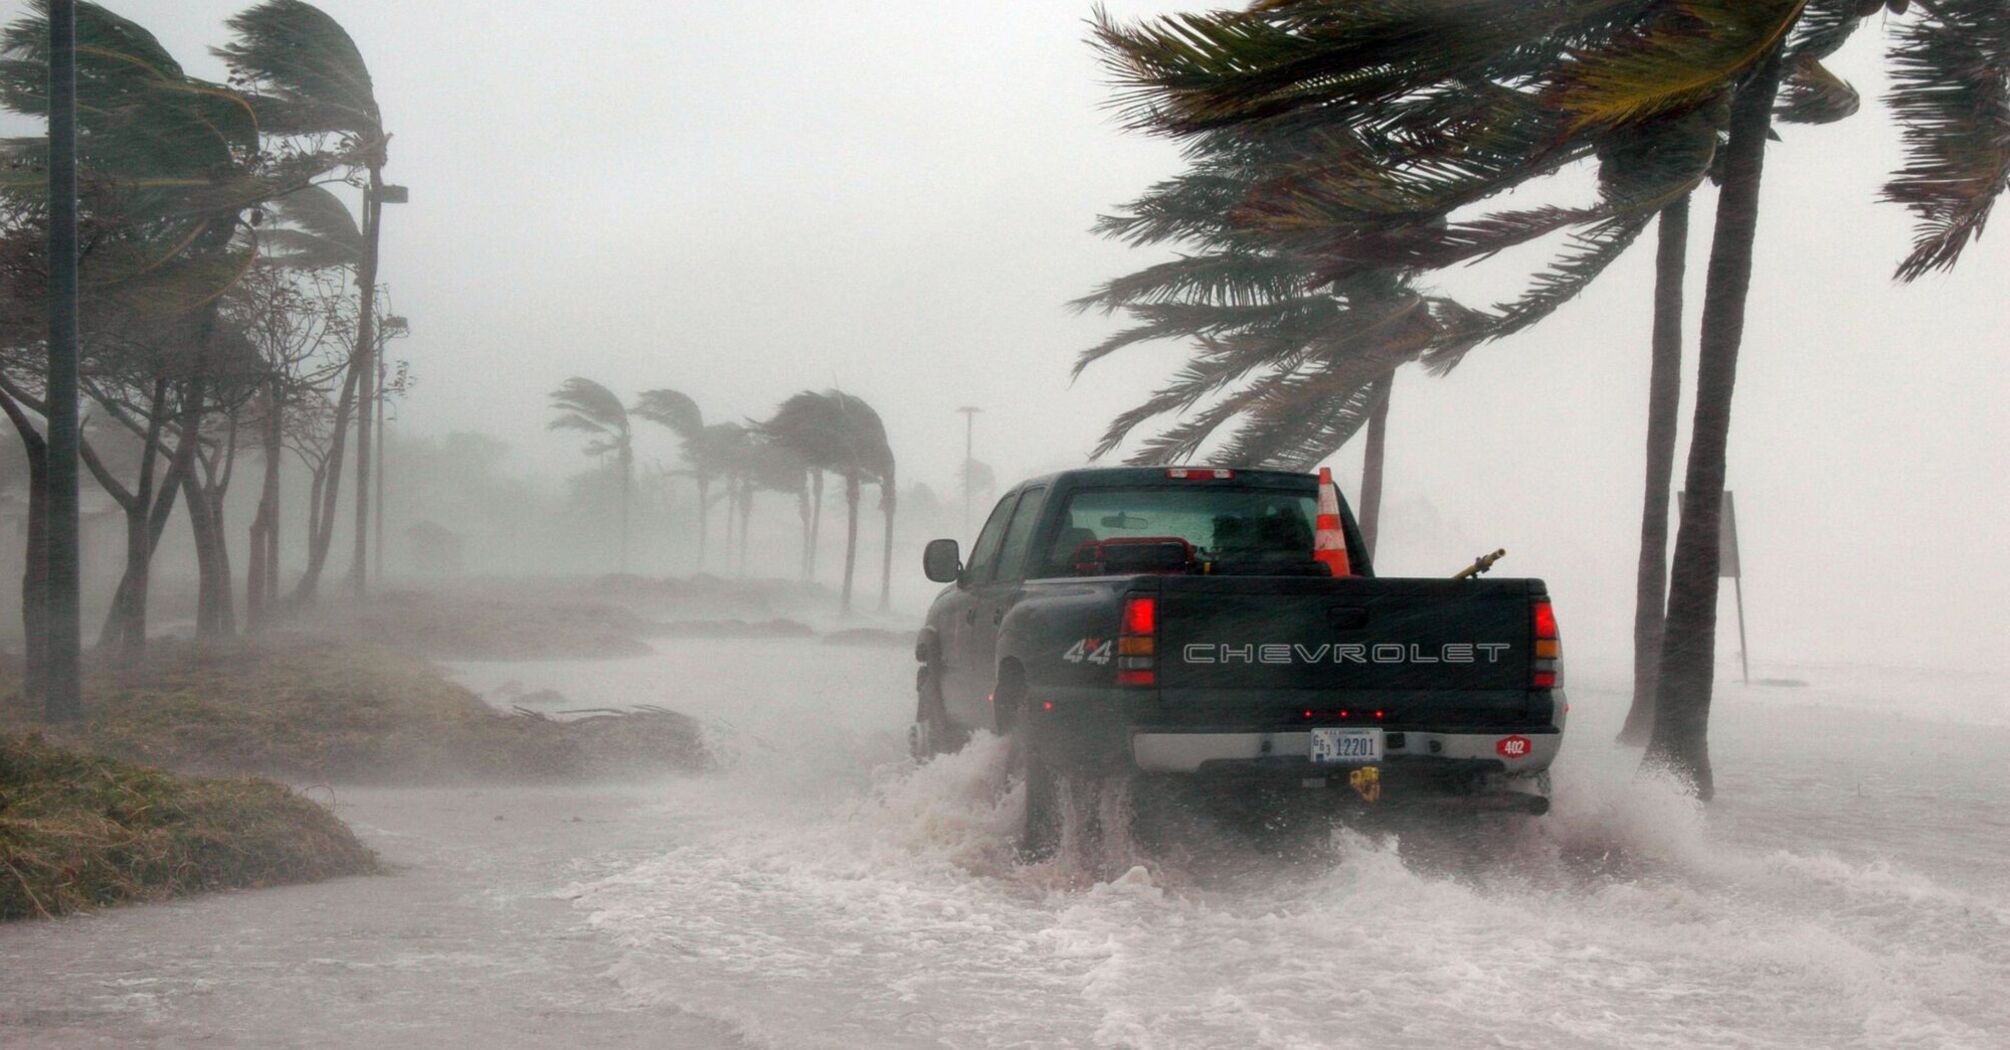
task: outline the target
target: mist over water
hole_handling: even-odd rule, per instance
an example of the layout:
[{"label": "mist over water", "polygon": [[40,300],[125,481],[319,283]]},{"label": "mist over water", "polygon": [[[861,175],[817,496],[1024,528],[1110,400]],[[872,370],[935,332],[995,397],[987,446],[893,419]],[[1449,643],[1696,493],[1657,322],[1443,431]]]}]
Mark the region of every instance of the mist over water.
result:
[{"label": "mist over water", "polygon": [[[603,700],[641,701],[674,680],[735,756],[719,777],[669,785],[651,807],[667,844],[619,872],[563,888],[583,922],[621,949],[609,974],[631,1000],[717,1019],[754,1046],[1286,1046],[1568,1046],[1989,1047],[2010,1031],[2010,900],[1999,874],[2010,855],[1999,756],[2010,741],[2005,727],[1920,718],[1927,702],[1894,698],[1879,715],[1833,703],[1851,688],[1725,689],[1717,732],[1721,800],[1706,811],[1674,786],[1636,776],[1636,753],[1610,748],[1624,696],[1619,675],[1579,674],[1571,739],[1556,772],[1556,808],[1547,818],[1260,834],[1213,828],[1155,848],[1128,842],[1027,867],[1011,855],[1018,800],[994,737],[916,769],[902,755],[908,665],[887,655],[724,644],[598,667]],[[528,685],[578,680],[578,664],[460,670],[478,688],[507,673]]]}]

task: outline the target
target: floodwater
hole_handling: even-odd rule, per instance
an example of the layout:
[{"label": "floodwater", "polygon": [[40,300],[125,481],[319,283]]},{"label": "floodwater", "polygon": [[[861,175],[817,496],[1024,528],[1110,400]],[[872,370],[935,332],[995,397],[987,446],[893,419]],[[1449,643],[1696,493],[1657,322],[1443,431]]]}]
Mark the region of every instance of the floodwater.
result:
[{"label": "floodwater", "polygon": [[1205,825],[1155,849],[1117,840],[1033,867],[1014,863],[1009,847],[1017,806],[994,739],[917,769],[902,757],[913,670],[906,651],[786,641],[689,641],[628,661],[454,665],[454,674],[482,693],[557,689],[550,707],[658,703],[703,717],[728,765],[716,773],[649,784],[566,790],[337,791],[337,809],[402,871],[391,877],[223,896],[0,930],[0,1045],[378,1046],[981,1047],[2001,1047],[2010,1043],[2010,711],[1991,677],[1856,668],[1764,668],[1806,684],[1721,688],[1713,735],[1720,799],[1705,812],[1665,785],[1634,776],[1635,757],[1608,744],[1624,709],[1621,677],[1573,666],[1573,731],[1558,769],[1555,812],[1524,824],[1260,835]]}]

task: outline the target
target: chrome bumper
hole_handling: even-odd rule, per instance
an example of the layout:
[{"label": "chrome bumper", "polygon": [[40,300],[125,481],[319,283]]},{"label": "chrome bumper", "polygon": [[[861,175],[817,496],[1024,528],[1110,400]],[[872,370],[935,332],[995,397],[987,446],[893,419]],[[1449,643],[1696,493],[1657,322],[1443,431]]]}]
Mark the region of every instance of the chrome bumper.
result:
[{"label": "chrome bumper", "polygon": [[[1345,770],[1345,765],[1311,767],[1311,733],[1306,730],[1242,732],[1135,732],[1131,736],[1132,756],[1139,771],[1151,773],[1195,773],[1208,763],[1264,765],[1288,764],[1295,759],[1313,769]],[[1498,762],[1505,774],[1537,773],[1547,769],[1555,759],[1563,735],[1545,726],[1543,732],[1441,732],[1410,730],[1389,731],[1389,737],[1401,736],[1402,747],[1386,746],[1385,757],[1391,760],[1442,760],[1465,763],[1476,761]]]}]

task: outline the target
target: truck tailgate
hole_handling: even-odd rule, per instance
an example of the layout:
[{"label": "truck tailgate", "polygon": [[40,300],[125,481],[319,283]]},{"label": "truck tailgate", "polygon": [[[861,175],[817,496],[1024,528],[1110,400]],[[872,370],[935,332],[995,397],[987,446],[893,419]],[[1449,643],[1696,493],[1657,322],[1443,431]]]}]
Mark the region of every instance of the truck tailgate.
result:
[{"label": "truck tailgate", "polygon": [[1219,722],[1301,725],[1343,718],[1393,726],[1498,726],[1548,720],[1550,696],[1529,690],[1533,634],[1531,603],[1547,593],[1541,581],[1521,579],[1471,580],[1288,577],[1170,576],[1159,579],[1158,722],[1199,726]]}]

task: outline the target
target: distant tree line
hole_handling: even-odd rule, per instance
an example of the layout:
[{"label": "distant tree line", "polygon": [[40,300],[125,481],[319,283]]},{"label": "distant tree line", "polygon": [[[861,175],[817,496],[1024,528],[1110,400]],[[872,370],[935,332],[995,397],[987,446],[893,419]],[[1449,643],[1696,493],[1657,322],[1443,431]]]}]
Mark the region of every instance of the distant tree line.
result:
[{"label": "distant tree line", "polygon": [[551,394],[552,429],[579,431],[589,436],[583,452],[613,465],[619,480],[619,566],[628,570],[634,462],[633,419],[665,427],[679,442],[681,464],[657,467],[665,478],[689,479],[697,495],[697,562],[705,564],[714,506],[722,504],[729,559],[736,545],[740,571],[746,570],[749,526],[755,495],[762,490],[794,496],[801,521],[800,576],[814,579],[827,475],[842,481],[847,511],[846,550],[840,597],[843,612],[852,608],[862,490],[867,483],[877,487],[883,519],[880,610],[889,609],[894,525],[898,497],[895,459],[881,417],[863,399],[840,390],[804,391],[784,400],[765,421],[708,423],[696,400],[676,389],[647,389],[629,405],[602,384],[574,376]]}]

